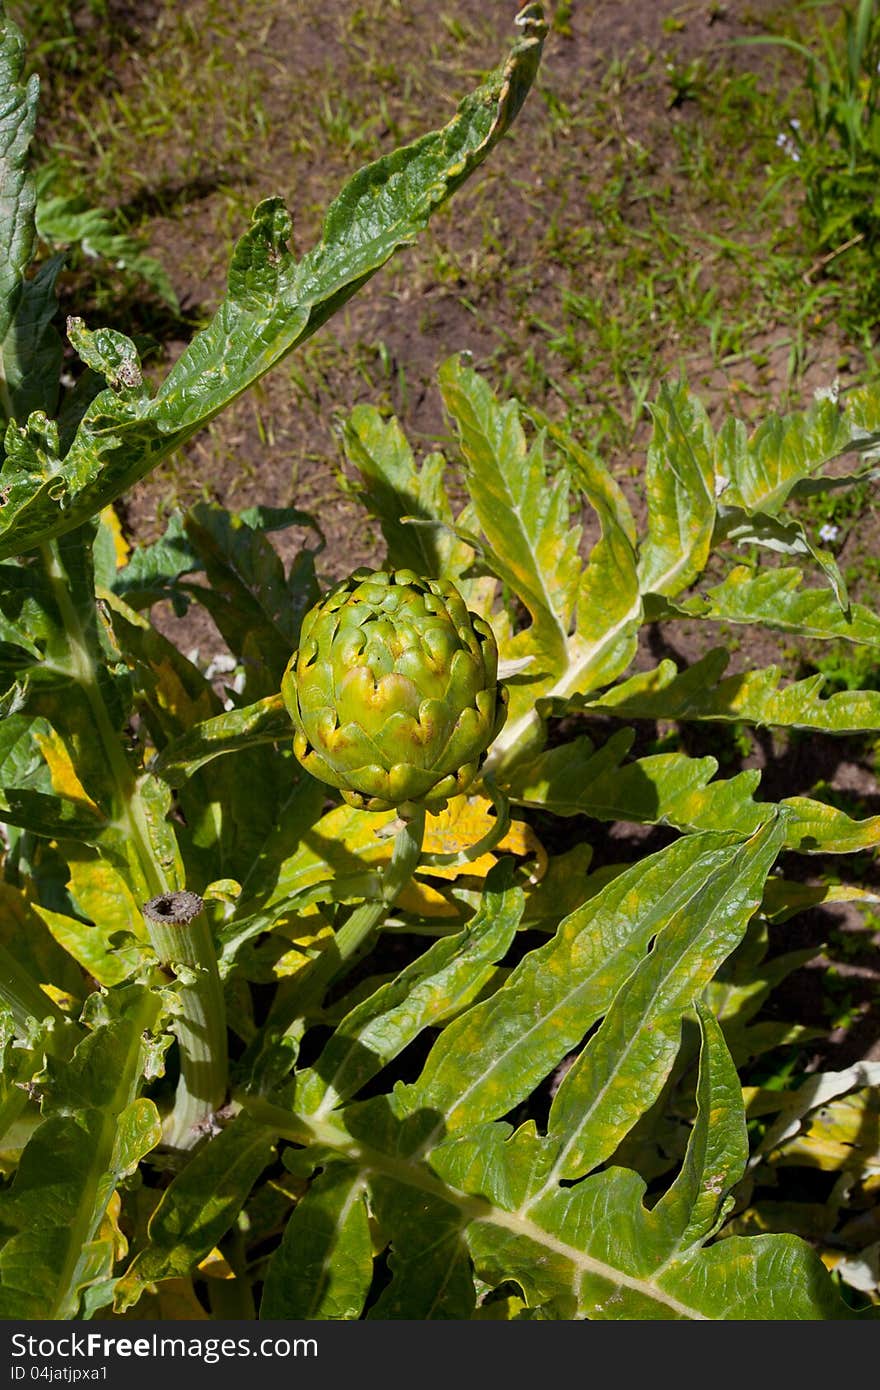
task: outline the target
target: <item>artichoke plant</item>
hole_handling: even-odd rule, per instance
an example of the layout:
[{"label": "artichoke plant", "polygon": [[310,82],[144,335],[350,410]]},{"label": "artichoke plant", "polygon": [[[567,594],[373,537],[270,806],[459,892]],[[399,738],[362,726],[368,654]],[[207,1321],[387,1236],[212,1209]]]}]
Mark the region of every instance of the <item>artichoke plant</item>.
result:
[{"label": "artichoke plant", "polygon": [[449,581],[421,578],[410,570],[378,571],[359,569],[331,590],[304,618],[298,651],[292,656],[282,683],[283,698],[296,729],[293,751],[311,775],[339,789],[347,802],[356,808],[411,813],[415,806],[441,811],[450,796],[466,791],[476,777],[481,757],[505,722],[506,692],[497,683],[498,651],[490,625],[468,609],[459,591]]}]

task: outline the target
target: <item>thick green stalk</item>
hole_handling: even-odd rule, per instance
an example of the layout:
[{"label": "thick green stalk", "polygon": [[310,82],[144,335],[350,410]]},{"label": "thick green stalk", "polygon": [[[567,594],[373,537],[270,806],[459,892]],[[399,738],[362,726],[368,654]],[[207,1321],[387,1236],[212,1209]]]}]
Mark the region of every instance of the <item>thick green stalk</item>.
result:
[{"label": "thick green stalk", "polygon": [[355,910],[336,935],[335,947],[336,967],[329,979],[337,975],[360,952],[368,948],[373,936],[399,895],[407,884],[418,865],[424,837],[426,812],[420,806],[402,825],[395,838],[391,861],[383,877],[381,898],[377,901],[365,903]]},{"label": "thick green stalk", "polygon": [[151,942],[162,965],[177,972],[181,1011],[173,1027],[179,1043],[181,1072],[173,1110],[165,1122],[164,1140],[172,1149],[190,1150],[211,1130],[213,1115],[225,1102],[227,1085],[227,1046],[224,998],[210,929],[202,910],[202,900],[194,893],[180,892],[160,895],[145,905],[144,915]]},{"label": "thick green stalk", "polygon": [[[178,1148],[190,1148],[198,1142],[213,1111],[224,1103],[227,1077],[227,1048],[224,1001],[213,940],[204,918],[185,926],[162,918],[148,922],[152,943],[163,966],[186,965],[193,974],[192,983],[182,983],[179,992],[181,1011],[173,1025],[180,1052],[180,1078],[174,1108],[166,1123],[166,1142]],[[135,772],[130,765],[100,690],[93,634],[97,614],[81,615],[72,598],[72,589],[57,542],[46,542],[40,549],[65,630],[67,650],[64,672],[80,687],[86,699],[111,783],[115,825],[131,847],[133,866],[152,902],[169,901],[178,895],[153,841],[147,811],[139,794]]]},{"label": "thick green stalk", "polygon": [[299,1012],[319,1001],[329,985],[361,954],[368,948],[391,907],[410,879],[418,864],[424,837],[426,812],[422,806],[403,822],[395,838],[391,862],[383,875],[381,897],[358,907],[338,931],[332,948],[319,958],[303,982],[303,993],[296,998]]},{"label": "thick green stalk", "polygon": [[65,570],[57,542],[47,542],[40,548],[43,560],[64,627],[67,644],[67,658],[61,670],[81,688],[86,700],[114,790],[114,811],[117,826],[132,848],[148,893],[157,894],[170,890],[174,885],[168,883],[164,868],[152,845],[148,821],[138,795],[135,777],[123,751],[121,738],[110,717],[98,683],[98,674],[89,635],[91,625],[84,621],[71,596],[71,585]]}]

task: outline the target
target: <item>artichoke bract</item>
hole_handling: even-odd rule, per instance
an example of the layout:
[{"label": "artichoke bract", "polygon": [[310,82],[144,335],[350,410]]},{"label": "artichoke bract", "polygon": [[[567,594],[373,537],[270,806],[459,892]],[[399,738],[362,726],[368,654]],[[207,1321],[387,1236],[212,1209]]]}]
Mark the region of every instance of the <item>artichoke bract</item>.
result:
[{"label": "artichoke bract", "polygon": [[416,804],[432,811],[442,810],[449,797],[467,790],[477,773],[481,757],[501,728],[506,714],[506,692],[497,683],[498,650],[490,624],[469,610],[455,586],[448,581],[422,578],[409,570],[375,571],[360,569],[332,589],[304,618],[298,651],[292,657],[282,681],[282,696],[295,728],[294,753],[310,774],[340,790],[346,802],[360,809],[401,811]]}]

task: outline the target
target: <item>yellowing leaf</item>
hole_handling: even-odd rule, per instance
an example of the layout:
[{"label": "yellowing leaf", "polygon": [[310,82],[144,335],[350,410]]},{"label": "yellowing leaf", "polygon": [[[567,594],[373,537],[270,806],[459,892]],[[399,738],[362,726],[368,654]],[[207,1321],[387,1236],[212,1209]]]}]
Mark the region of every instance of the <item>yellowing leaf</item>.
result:
[{"label": "yellowing leaf", "polygon": [[209,1278],[225,1280],[234,1279],[234,1272],[219,1249],[215,1247],[209,1253],[197,1266],[199,1272]]},{"label": "yellowing leaf", "polygon": [[840,1098],[821,1108],[811,1116],[806,1130],[788,1141],[774,1157],[776,1164],[794,1164],[816,1167],[826,1171],[838,1171],[843,1169],[865,1175],[880,1176],[880,1094],[876,1087],[868,1087]]},{"label": "yellowing leaf", "polygon": [[123,567],[128,561],[131,549],[123,534],[119,518],[113,506],[107,506],[100,512],[100,518],[112,534],[117,568]]},{"label": "yellowing leaf", "polygon": [[128,1252],[128,1241],[119,1224],[122,1208],[121,1200],[118,1191],[114,1191],[111,1197],[98,1230],[98,1239],[107,1241],[112,1245],[114,1261],[123,1259]]},{"label": "yellowing leaf", "polygon": [[228,904],[235,903],[242,893],[242,885],[234,879],[225,878],[214,881],[208,885],[201,895],[205,902],[216,901]]},{"label": "yellowing leaf", "polygon": [[76,773],[69,753],[63,741],[53,728],[45,732],[34,731],[34,739],[41,751],[49,769],[53,790],[58,795],[87,806],[100,815],[100,809],[84,789]]},{"label": "yellowing leaf", "polygon": [[[511,853],[520,857],[534,857],[537,861],[533,876],[535,882],[544,875],[548,861],[547,853],[529,826],[515,820],[493,850],[462,864],[424,866],[399,896],[398,903],[403,909],[424,917],[454,919],[460,916],[458,908],[427,880],[431,878],[454,880],[460,877],[485,878],[502,854]],[[480,841],[491,831],[495,823],[493,803],[480,796],[451,798],[445,811],[427,817],[424,846],[425,853],[459,854]]]},{"label": "yellowing leaf", "polygon": [[112,946],[110,938],[119,932],[126,932],[146,944],[147,935],[140,908],[125,880],[114,867],[81,846],[73,852],[79,857],[69,857],[70,891],[77,908],[88,922],[38,906],[34,908],[58,943],[101,984],[109,987],[122,982],[139,963],[140,953],[137,945],[119,948]]},{"label": "yellowing leaf", "polygon": [[287,951],[272,966],[272,974],[278,979],[287,978],[299,973],[308,963],[310,958],[302,952],[295,950]]},{"label": "yellowing leaf", "polygon": [[[297,943],[292,949],[284,953],[273,965],[273,974],[278,978],[289,977],[296,974],[305,967],[314,956],[327,948],[335,939],[334,932],[328,924],[323,922],[315,933],[314,922],[308,932],[298,932],[290,938]],[[275,929],[288,936],[296,919],[292,919],[290,924],[283,923]]]},{"label": "yellowing leaf", "polygon": [[208,1316],[197,1299],[191,1281],[187,1279],[169,1279],[158,1286],[159,1319],[164,1320],[208,1320]]},{"label": "yellowing leaf", "polygon": [[375,867],[391,857],[392,838],[384,838],[381,832],[395,820],[394,813],[361,812],[343,804],[324,816],[311,828],[307,838],[301,841],[296,851],[281,867],[276,892],[279,897],[304,889],[332,876],[329,870],[337,874],[351,873],[353,869]]},{"label": "yellowing leaf", "polygon": [[460,917],[460,911],[437,890],[427,883],[415,878],[403,889],[396,902],[404,910],[427,918],[445,918],[456,919]]},{"label": "yellowing leaf", "polygon": [[485,1303],[476,1309],[473,1315],[474,1320],[494,1320],[505,1321],[514,1320],[527,1306],[523,1298],[513,1295],[497,1298]]},{"label": "yellowing leaf", "polygon": [[76,1002],[75,996],[64,990],[60,989],[49,983],[42,983],[41,987],[44,993],[65,1012],[70,1012],[73,1008]]},{"label": "yellowing leaf", "polygon": [[179,675],[169,660],[162,659],[152,665],[157,682],[153,692],[155,698],[160,707],[180,722],[182,726],[187,728],[211,717],[215,712],[212,691],[208,686],[201,689],[195,699],[187,691]]},{"label": "yellowing leaf", "polygon": [[[395,813],[364,812],[343,804],[321,818],[282,867],[275,888],[276,897],[287,896],[340,875],[381,870],[390,862],[394,840]],[[402,909],[427,917],[455,919],[461,914],[430,881],[433,877],[453,880],[459,877],[484,878],[500,856],[506,853],[535,858],[534,880],[541,878],[547,865],[547,854],[529,826],[515,821],[493,851],[459,866],[424,866],[397,900]],[[444,813],[427,816],[424,852],[457,854],[484,838],[495,824],[492,803],[483,797],[453,797]],[[309,909],[298,909],[298,916],[307,915]]]},{"label": "yellowing leaf", "polygon": [[[495,824],[492,801],[480,796],[458,796],[450,800],[445,811],[426,817],[424,851],[432,853],[461,853],[477,843],[489,833]],[[484,877],[497,861],[498,855],[507,852],[523,857],[535,856],[538,862],[534,877],[540,880],[547,866],[547,854],[531,828],[523,822],[513,820],[508,830],[493,851],[463,865],[431,866],[429,873],[433,876],[453,879],[461,875]]]},{"label": "yellowing leaf", "polygon": [[107,940],[107,933],[98,926],[53,911],[42,906],[35,906],[35,911],[46,925],[54,938],[99,984],[108,987],[118,984],[127,978],[138,963],[140,953],[129,948],[118,950],[111,948]]},{"label": "yellowing leaf", "polygon": [[106,935],[119,931],[127,931],[142,940],[148,940],[140,906],[122,875],[110,864],[85,850],[77,847],[78,857],[68,857],[70,872],[70,891],[80,911],[99,925]]},{"label": "yellowing leaf", "polygon": [[124,1313],[114,1313],[114,1320],[125,1319],[156,1321],[180,1321],[208,1320],[208,1315],[197,1298],[190,1278],[172,1278],[147,1287],[135,1305]]}]

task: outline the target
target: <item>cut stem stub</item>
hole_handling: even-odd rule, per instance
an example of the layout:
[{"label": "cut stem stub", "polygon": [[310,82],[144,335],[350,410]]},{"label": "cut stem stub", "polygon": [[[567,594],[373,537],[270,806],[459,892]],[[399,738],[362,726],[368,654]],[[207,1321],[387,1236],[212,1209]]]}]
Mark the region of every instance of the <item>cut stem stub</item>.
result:
[{"label": "cut stem stub", "polygon": [[176,925],[186,926],[202,911],[204,904],[203,899],[196,893],[186,890],[161,893],[143,905],[143,913],[150,922],[171,926]]},{"label": "cut stem stub", "polygon": [[173,1025],[180,1051],[180,1076],[173,1110],[165,1124],[165,1142],[174,1149],[191,1149],[210,1128],[213,1113],[224,1105],[227,1083],[227,1047],[224,998],[217,965],[215,948],[208,922],[202,914],[203,900],[195,892],[180,890],[160,894],[145,903],[142,910],[152,945],[161,964],[170,969],[186,965],[195,973],[191,980],[178,980],[180,1012]]}]

